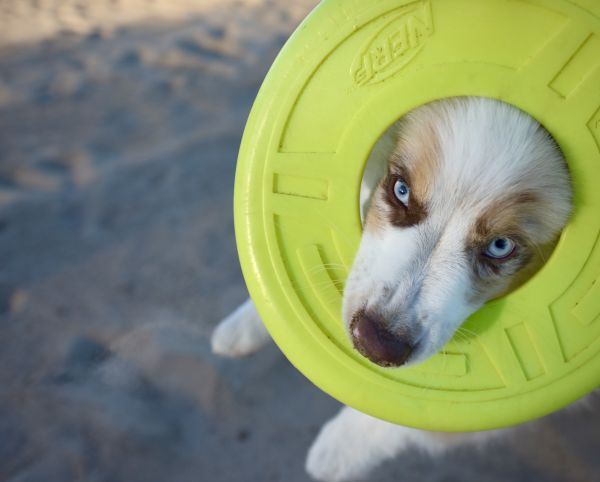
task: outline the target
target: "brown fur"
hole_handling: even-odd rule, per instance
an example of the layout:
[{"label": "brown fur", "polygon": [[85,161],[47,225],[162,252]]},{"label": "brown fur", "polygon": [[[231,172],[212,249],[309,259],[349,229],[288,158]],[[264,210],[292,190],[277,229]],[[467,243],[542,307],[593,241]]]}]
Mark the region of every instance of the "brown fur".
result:
[{"label": "brown fur", "polygon": [[[395,168],[386,176],[381,186],[384,192],[384,198],[388,206],[388,219],[394,226],[403,227],[411,226],[419,223],[426,217],[427,211],[424,203],[413,191],[412,185],[417,185],[413,181],[411,176],[406,169],[402,168],[399,169]],[[407,207],[397,199],[394,193],[394,185],[399,178],[407,183],[410,188],[410,199]]]},{"label": "brown fur", "polygon": [[381,232],[385,227],[388,224],[385,204],[381,199],[381,193],[379,187],[374,195],[374,196],[372,205],[366,216],[365,229],[373,233]]},{"label": "brown fur", "polygon": [[[439,143],[432,116],[424,116],[417,126],[410,124],[411,128],[407,129],[406,123],[401,121],[395,126],[397,130],[396,145],[389,161],[389,173],[382,181],[374,198],[373,206],[367,217],[367,228],[378,232],[388,223],[398,227],[405,227],[417,224],[425,218],[427,214],[425,202],[432,186],[432,182],[439,163]],[[410,186],[410,201],[407,208],[396,199],[393,190],[394,184],[399,177]]]},{"label": "brown fur", "polygon": [[[475,300],[499,282],[498,277],[511,277],[502,294],[508,293],[528,280],[541,266],[546,259],[544,253],[550,253],[556,243],[547,243],[540,247],[532,232],[526,228],[528,221],[539,217],[544,210],[538,197],[533,192],[523,192],[508,195],[486,208],[477,220],[469,237],[467,247],[473,267],[472,271],[477,282],[473,284],[476,288],[471,300]],[[487,257],[483,254],[486,247],[497,236],[508,236],[515,244],[514,253],[506,259],[497,260]]]},{"label": "brown fur", "polygon": [[391,159],[391,166],[404,169],[409,173],[411,190],[417,200],[423,201],[427,198],[437,171],[439,170],[439,165],[441,152],[438,135],[435,129],[435,116],[426,112],[418,118],[418,122],[410,124],[409,128],[402,120],[399,124],[399,133],[397,145]]}]

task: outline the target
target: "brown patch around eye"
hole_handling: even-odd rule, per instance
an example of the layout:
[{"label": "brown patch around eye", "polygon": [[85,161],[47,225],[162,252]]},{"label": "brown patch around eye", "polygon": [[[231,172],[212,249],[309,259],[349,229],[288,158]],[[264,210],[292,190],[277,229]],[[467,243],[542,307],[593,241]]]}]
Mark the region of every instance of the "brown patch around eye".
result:
[{"label": "brown patch around eye", "polygon": [[434,108],[430,107],[408,115],[399,123],[399,134],[396,146],[390,160],[390,167],[410,172],[410,184],[412,193],[420,200],[428,199],[433,188],[433,181],[439,176],[441,149],[439,136],[437,127],[443,115]]},{"label": "brown patch around eye", "polygon": [[[425,207],[416,197],[411,188],[410,177],[405,169],[400,169],[399,173],[390,172],[383,181],[384,195],[389,208],[388,211],[388,218],[391,224],[398,227],[408,227],[419,223],[426,217],[427,211]],[[409,186],[410,191],[408,203],[405,205],[395,197],[394,186],[397,180],[401,180]]]},{"label": "brown patch around eye", "polygon": [[[524,226],[536,205],[537,199],[534,193],[523,192],[513,194],[489,206],[480,216],[474,225],[469,237],[467,248],[472,264],[472,270],[475,290],[474,297],[481,296],[485,299],[485,294],[497,286],[500,278],[505,278],[507,288],[503,293],[510,291],[521,284],[527,279],[516,275],[522,271],[531,273],[529,266],[537,257],[536,249],[529,240]],[[512,255],[504,259],[496,259],[488,257],[483,254],[488,244],[495,238],[502,236],[509,237],[515,244],[515,249]]]},{"label": "brown patch around eye", "polygon": [[[471,254],[473,265],[473,271],[477,277],[483,278],[512,275],[526,264],[531,259],[531,248],[520,230],[514,226],[510,226],[501,231],[493,231],[487,228],[472,236],[466,248]],[[487,247],[497,237],[506,237],[511,239],[515,246],[511,254],[504,258],[494,258],[485,254]]]},{"label": "brown patch around eye", "polygon": [[538,198],[534,193],[528,192],[522,192],[508,195],[492,204],[479,216],[469,237],[469,241],[471,245],[481,244],[489,241],[495,237],[500,236],[509,236],[512,232],[518,237],[525,237],[524,227],[528,220],[536,210]]},{"label": "brown patch around eye", "polygon": [[494,238],[489,239],[485,242],[475,248],[475,253],[479,256],[478,264],[486,266],[489,271],[495,275],[510,274],[521,268],[529,260],[530,250],[525,240],[518,234],[513,232],[505,235],[512,240],[515,245],[511,254],[503,258],[494,258],[485,254],[485,251]]},{"label": "brown patch around eye", "polygon": [[[440,113],[431,108],[420,110],[419,114],[409,114],[402,118],[396,125],[397,133],[396,144],[389,160],[389,173],[381,182],[374,197],[366,219],[366,227],[375,231],[381,229],[390,223],[395,226],[402,227],[410,226],[420,223],[427,215],[425,200],[429,198],[435,177],[439,172],[439,161],[441,149],[438,134],[435,127],[440,117]],[[393,190],[393,184],[399,177],[408,184],[410,191],[408,206],[404,206],[395,197]]]}]

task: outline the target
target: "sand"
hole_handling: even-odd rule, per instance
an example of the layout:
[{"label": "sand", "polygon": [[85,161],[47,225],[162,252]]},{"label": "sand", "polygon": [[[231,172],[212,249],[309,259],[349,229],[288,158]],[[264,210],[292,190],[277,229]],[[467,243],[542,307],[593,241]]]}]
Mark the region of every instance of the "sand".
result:
[{"label": "sand", "polygon": [[[41,0],[3,0],[0,4],[0,336],[0,480],[13,482],[114,481],[135,482],[170,481],[307,481],[303,468],[306,451],[322,423],[335,413],[340,405],[311,385],[273,347],[237,363],[211,355],[208,337],[215,324],[247,296],[236,258],[232,224],[232,189],[237,149],[247,114],[261,81],[282,43],[315,2],[295,1]],[[522,428],[516,435],[485,450],[461,449],[435,460],[413,450],[378,470],[369,481],[600,481],[599,417],[590,410],[554,416]]]}]

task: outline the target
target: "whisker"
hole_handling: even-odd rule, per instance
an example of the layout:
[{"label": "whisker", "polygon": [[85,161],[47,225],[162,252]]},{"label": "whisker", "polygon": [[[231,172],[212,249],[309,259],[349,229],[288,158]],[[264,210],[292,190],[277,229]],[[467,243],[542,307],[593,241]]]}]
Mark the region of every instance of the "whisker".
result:
[{"label": "whisker", "polygon": [[468,329],[463,326],[460,326],[457,331],[463,332],[468,334],[474,337],[475,338],[479,336],[479,334],[473,331]]},{"label": "whisker", "polygon": [[308,269],[307,271],[312,274],[327,270],[328,271],[346,271],[345,266],[340,264],[329,263],[329,264],[316,265],[313,267]]}]

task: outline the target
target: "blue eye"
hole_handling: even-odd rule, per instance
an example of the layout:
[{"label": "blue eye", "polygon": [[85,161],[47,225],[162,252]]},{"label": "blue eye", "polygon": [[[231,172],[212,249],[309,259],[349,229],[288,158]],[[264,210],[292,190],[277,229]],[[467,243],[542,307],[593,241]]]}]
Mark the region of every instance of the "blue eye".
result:
[{"label": "blue eye", "polygon": [[505,237],[499,237],[492,240],[487,246],[484,253],[487,257],[495,259],[505,259],[509,257],[514,251],[515,247],[515,243],[509,238]]},{"label": "blue eye", "polygon": [[400,179],[396,179],[394,186],[394,195],[400,202],[406,206],[408,205],[410,190],[408,186],[405,182]]}]

